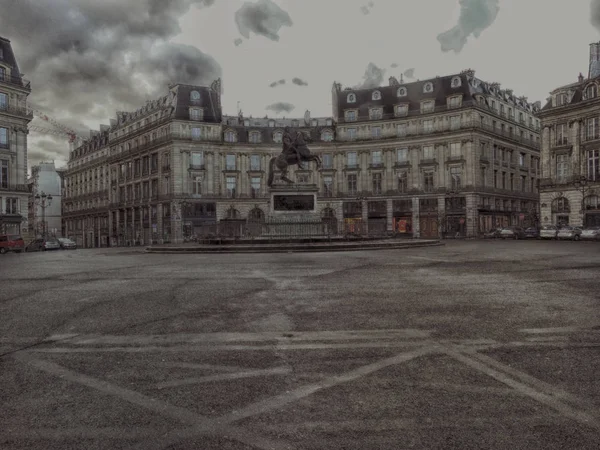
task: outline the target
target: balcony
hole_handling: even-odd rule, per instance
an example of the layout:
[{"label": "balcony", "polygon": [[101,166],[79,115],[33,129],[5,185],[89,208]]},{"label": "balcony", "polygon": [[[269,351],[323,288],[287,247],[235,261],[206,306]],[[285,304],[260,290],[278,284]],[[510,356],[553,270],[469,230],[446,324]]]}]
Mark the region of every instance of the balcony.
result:
[{"label": "balcony", "polygon": [[24,107],[20,107],[12,105],[0,105],[0,112],[5,112],[12,115],[20,117],[29,119],[33,119],[33,112]]},{"label": "balcony", "polygon": [[384,168],[384,163],[380,162],[376,162],[378,163],[371,163],[369,166],[370,169],[380,169]]},{"label": "balcony", "polygon": [[358,164],[348,164],[344,166],[345,171],[346,170],[359,170],[360,168]]},{"label": "balcony", "polygon": [[31,90],[31,82],[19,76],[13,76],[5,73],[0,75],[0,83],[2,83],[18,87],[23,88],[27,90]]},{"label": "balcony", "polygon": [[[189,170],[205,170],[205,165],[203,164],[189,164]],[[227,170],[229,170],[228,168]]]}]

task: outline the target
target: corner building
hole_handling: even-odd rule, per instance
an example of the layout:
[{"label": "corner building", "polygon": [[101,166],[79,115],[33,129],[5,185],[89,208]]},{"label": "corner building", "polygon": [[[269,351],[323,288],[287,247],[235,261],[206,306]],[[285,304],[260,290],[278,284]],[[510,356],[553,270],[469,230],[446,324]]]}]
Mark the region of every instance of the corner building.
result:
[{"label": "corner building", "polygon": [[580,73],[577,82],[556,88],[551,94],[540,115],[543,130],[542,139],[542,176],[540,188],[541,217],[544,225],[600,226],[600,98],[598,94],[600,87],[600,43],[591,43],[590,48],[589,70],[587,79]]},{"label": "corner building", "polygon": [[389,86],[363,90],[344,89],[334,82],[332,117],[312,118],[309,112],[297,119],[258,118],[222,115],[219,79],[209,87],[173,85],[166,96],[150,102],[135,112],[119,113],[107,128],[72,153],[66,182],[72,216],[65,228],[85,231],[87,245],[96,245],[95,235],[101,237],[97,244],[118,245],[181,242],[192,236],[219,232],[234,235],[246,234],[254,221],[269,221],[268,161],[280,153],[284,127],[292,127],[313,139],[308,147],[322,158],[323,168],[290,169],[289,177],[299,182],[316,184],[319,188],[317,208],[324,220],[377,233],[395,232],[424,237],[444,235],[476,236],[497,226],[531,224],[537,217],[537,180],[539,168],[539,124],[535,116],[539,107],[495,85],[478,80],[473,71],[406,84],[390,77]]}]

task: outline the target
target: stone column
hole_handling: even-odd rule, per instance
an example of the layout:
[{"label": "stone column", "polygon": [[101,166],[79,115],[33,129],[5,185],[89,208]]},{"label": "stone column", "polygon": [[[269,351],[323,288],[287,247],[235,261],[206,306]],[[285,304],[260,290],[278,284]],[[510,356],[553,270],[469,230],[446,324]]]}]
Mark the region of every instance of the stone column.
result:
[{"label": "stone column", "polygon": [[577,177],[582,175],[586,175],[586,171],[582,166],[582,160],[585,161],[585,158],[582,158],[580,147],[580,120],[575,120],[569,123],[569,127],[570,134],[569,141],[572,145],[571,172],[572,176]]},{"label": "stone column", "polygon": [[420,209],[419,201],[419,197],[412,197],[412,218],[413,238],[420,238],[420,214],[419,207]]},{"label": "stone column", "polygon": [[207,160],[205,168],[207,173],[206,179],[203,183],[206,188],[206,192],[209,196],[214,194],[214,158],[215,154],[211,151],[212,152],[207,152]]},{"label": "stone column", "polygon": [[366,200],[362,200],[362,221],[364,225],[364,232],[365,230],[368,234],[368,201]]},{"label": "stone column", "polygon": [[387,199],[387,203],[386,206],[387,208],[386,213],[386,217],[387,231],[389,232],[393,231],[393,199]]}]

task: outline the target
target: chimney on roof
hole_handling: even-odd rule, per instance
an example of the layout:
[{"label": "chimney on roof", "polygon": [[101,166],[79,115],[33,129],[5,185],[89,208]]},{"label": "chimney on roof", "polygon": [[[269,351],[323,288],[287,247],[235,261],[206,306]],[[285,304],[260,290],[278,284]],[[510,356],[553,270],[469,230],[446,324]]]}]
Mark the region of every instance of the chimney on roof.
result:
[{"label": "chimney on roof", "polygon": [[584,77],[580,71],[578,78],[578,82],[581,83],[584,81]]},{"label": "chimney on roof", "polygon": [[590,46],[589,71],[588,78],[592,79],[600,76],[600,42],[596,43],[591,43]]}]

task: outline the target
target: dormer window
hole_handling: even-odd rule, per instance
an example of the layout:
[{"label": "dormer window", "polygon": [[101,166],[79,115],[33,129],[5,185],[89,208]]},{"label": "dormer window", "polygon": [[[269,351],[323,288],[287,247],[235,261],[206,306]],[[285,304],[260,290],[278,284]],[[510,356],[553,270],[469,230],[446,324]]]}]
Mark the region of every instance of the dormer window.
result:
[{"label": "dormer window", "polygon": [[397,89],[397,97],[403,97],[407,95],[407,89],[405,87],[401,87]]},{"label": "dormer window", "polygon": [[461,82],[461,78],[457,76],[456,76],[452,78],[451,82],[451,86],[452,88],[456,88],[460,87],[462,83]]},{"label": "dormer window", "polygon": [[453,96],[455,97],[450,97],[448,100],[448,107],[451,108],[458,108],[461,106],[461,102],[462,98],[459,96]]},{"label": "dormer window", "polygon": [[261,136],[259,132],[258,131],[254,131],[250,133],[249,137],[250,143],[257,144],[261,142]]},{"label": "dormer window", "polygon": [[347,103],[355,103],[356,101],[356,95],[353,93],[349,93],[347,96]]},{"label": "dormer window", "polygon": [[592,99],[597,97],[597,86],[594,84],[592,84],[588,86],[586,90],[586,95],[587,99]]},{"label": "dormer window", "polygon": [[383,112],[382,108],[371,108],[369,112],[369,116],[371,120],[381,120],[383,116]]},{"label": "dormer window", "polygon": [[377,100],[381,100],[381,92],[379,91],[374,91],[372,94],[372,100],[376,101]]},{"label": "dormer window", "polygon": [[433,92],[433,83],[429,82],[428,82],[424,84],[423,88],[423,92],[425,93],[429,93]]},{"label": "dormer window", "polygon": [[283,133],[280,131],[276,131],[273,135],[273,141],[276,143],[281,143],[282,141]]},{"label": "dormer window", "polygon": [[421,103],[421,108],[423,113],[427,113],[435,111],[434,110],[434,102],[432,101],[425,101]]},{"label": "dormer window", "polygon": [[227,130],[224,135],[224,139],[226,141],[224,142],[233,143],[237,141],[237,134],[232,130]]},{"label": "dormer window", "polygon": [[321,140],[325,142],[329,142],[333,141],[333,132],[330,130],[324,130],[321,134]]},{"label": "dormer window", "polygon": [[333,124],[333,120],[329,118],[326,121],[326,125],[328,126],[332,126]]},{"label": "dormer window", "polygon": [[356,121],[356,112],[355,110],[345,111],[345,119],[347,122]]},{"label": "dormer window", "polygon": [[197,121],[202,119],[202,111],[198,108],[191,108],[190,111],[190,120],[195,120]]},{"label": "dormer window", "polygon": [[395,110],[396,116],[406,116],[408,113],[408,105],[406,104],[402,104],[404,105],[397,105],[395,108]]},{"label": "dormer window", "polygon": [[556,95],[556,106],[561,106],[566,104],[567,102],[567,97],[565,93],[561,93]]}]

